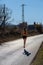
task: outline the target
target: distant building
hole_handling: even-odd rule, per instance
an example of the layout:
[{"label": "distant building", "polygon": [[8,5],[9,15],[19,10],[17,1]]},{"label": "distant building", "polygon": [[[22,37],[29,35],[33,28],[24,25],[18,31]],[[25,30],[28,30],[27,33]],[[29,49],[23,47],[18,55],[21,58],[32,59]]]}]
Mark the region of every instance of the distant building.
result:
[{"label": "distant building", "polygon": [[25,27],[26,29],[27,25],[27,22],[22,22],[24,23],[21,23],[18,25],[21,29]]},{"label": "distant building", "polygon": [[35,30],[35,29],[34,25],[28,25],[28,30]]},{"label": "distant building", "polygon": [[21,23],[18,25],[20,33],[21,31],[22,33],[22,31],[24,27],[27,28],[28,24],[27,26],[27,22],[22,22],[24,23]]}]

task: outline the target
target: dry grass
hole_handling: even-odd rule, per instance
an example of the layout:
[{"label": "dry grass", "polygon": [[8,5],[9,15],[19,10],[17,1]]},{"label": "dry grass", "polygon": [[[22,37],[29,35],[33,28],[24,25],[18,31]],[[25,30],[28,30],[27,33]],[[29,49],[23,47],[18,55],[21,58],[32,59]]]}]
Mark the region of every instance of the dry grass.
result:
[{"label": "dry grass", "polygon": [[[4,42],[12,41],[18,39],[22,37],[22,36],[18,34],[14,35],[16,34],[8,34],[10,35],[6,35],[2,36],[4,35],[0,36],[0,44]],[[27,36],[29,37],[30,36],[39,35],[35,33],[29,33]]]},{"label": "dry grass", "polygon": [[36,56],[31,65],[43,65],[43,42]]}]

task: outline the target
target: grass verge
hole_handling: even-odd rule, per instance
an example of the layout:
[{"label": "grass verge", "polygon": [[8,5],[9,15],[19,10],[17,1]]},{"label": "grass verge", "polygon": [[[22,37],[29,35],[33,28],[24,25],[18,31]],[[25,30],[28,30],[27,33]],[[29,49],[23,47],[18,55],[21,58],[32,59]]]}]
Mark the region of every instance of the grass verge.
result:
[{"label": "grass verge", "polygon": [[37,54],[31,64],[32,65],[43,65],[43,41],[42,44]]}]

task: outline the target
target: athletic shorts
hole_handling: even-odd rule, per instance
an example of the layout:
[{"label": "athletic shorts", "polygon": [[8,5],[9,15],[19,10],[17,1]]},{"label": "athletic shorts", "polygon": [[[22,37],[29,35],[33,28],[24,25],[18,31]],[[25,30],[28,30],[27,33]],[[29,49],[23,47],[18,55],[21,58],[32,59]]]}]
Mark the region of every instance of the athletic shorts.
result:
[{"label": "athletic shorts", "polygon": [[27,36],[23,36],[23,39],[27,38]]}]

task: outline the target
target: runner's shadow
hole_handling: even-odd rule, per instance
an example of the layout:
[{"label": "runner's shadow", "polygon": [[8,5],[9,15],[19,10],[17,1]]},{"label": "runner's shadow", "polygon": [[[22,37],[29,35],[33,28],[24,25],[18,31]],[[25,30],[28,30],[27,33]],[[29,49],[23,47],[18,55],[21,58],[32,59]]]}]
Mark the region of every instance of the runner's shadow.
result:
[{"label": "runner's shadow", "polygon": [[24,50],[25,53],[28,57],[31,53],[26,50]]}]

